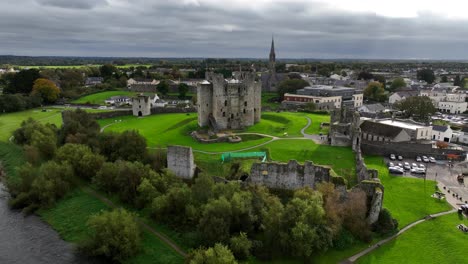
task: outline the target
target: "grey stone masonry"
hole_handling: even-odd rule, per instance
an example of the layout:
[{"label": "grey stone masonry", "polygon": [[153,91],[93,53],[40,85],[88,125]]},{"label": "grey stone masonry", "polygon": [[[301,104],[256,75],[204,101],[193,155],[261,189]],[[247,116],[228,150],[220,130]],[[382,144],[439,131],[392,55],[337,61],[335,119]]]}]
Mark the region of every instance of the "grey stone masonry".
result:
[{"label": "grey stone masonry", "polygon": [[196,167],[194,160],[193,152],[191,147],[179,146],[168,146],[167,155],[167,164],[168,169],[174,173],[177,177],[185,179],[192,179],[194,175]]},{"label": "grey stone masonry", "polygon": [[260,121],[261,111],[261,84],[256,79],[255,73],[247,72],[235,72],[232,79],[225,79],[223,75],[207,72],[205,81],[198,84],[197,91],[198,123],[201,127],[212,125],[214,130],[237,129],[241,129],[254,124]]},{"label": "grey stone masonry", "polygon": [[325,182],[329,182],[331,177],[330,174],[330,168],[315,165],[309,161],[305,161],[304,165],[299,164],[296,160],[291,160],[287,163],[256,163],[252,165],[250,174],[248,181],[252,183],[264,185],[270,188],[281,189],[287,189],[292,190],[301,188],[307,186],[314,188],[316,183]]}]

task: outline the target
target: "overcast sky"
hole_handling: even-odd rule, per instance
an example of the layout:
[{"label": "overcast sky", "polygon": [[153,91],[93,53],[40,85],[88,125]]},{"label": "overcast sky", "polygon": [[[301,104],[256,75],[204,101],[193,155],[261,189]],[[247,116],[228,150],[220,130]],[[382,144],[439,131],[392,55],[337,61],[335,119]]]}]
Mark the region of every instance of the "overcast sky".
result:
[{"label": "overcast sky", "polygon": [[442,59],[468,59],[468,1],[459,0],[265,0],[50,0],[0,0],[0,54],[22,55],[87,56],[196,57],[246,57],[267,58],[272,34],[274,34],[277,58],[325,58]]}]

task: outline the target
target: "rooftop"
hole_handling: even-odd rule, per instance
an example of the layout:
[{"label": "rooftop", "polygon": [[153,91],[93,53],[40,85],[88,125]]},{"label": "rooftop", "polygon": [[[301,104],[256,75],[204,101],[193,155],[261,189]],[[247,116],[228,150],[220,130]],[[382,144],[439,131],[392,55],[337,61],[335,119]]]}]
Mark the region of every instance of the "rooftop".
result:
[{"label": "rooftop", "polygon": [[412,123],[399,121],[395,120],[388,119],[386,120],[379,120],[378,122],[380,123],[398,127],[406,129],[417,130],[415,129],[425,128],[425,126]]}]

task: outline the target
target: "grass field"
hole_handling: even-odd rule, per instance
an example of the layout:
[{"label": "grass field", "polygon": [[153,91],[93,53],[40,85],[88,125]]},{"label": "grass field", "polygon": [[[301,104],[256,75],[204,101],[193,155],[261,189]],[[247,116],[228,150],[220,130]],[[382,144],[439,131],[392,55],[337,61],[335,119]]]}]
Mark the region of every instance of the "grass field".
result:
[{"label": "grass field", "polygon": [[137,94],[138,93],[127,91],[122,91],[108,91],[87,95],[73,101],[72,102],[72,103],[79,104],[92,104],[105,105],[105,100],[113,96],[133,96]]},{"label": "grass field", "polygon": [[22,149],[21,147],[9,142],[4,142],[0,141],[0,160],[6,172],[8,177],[8,181],[13,182],[17,181],[16,172],[16,167],[20,166],[25,163],[25,160]]},{"label": "grass field", "polygon": [[399,176],[392,176],[388,174],[388,170],[384,162],[382,157],[366,157],[365,160],[366,164],[371,168],[377,169],[379,172],[379,177],[385,188],[384,193],[384,201],[383,206],[391,211],[393,217],[399,221],[399,228],[402,228],[410,223],[418,220],[429,214],[450,210],[452,208],[446,202],[430,197],[435,192],[435,181],[427,180],[425,184],[423,179],[411,178],[406,178]]},{"label": "grass field", "polygon": [[5,114],[0,114],[0,141],[7,141],[11,136],[14,130],[20,127],[22,121],[26,120],[30,117],[43,123],[49,123],[54,124],[58,126],[62,124],[61,113],[62,109],[48,109],[47,112],[42,112],[41,109],[33,109],[25,111]]},{"label": "grass field", "polygon": [[382,246],[370,254],[359,259],[357,263],[364,264],[369,264],[414,263],[435,263],[442,264],[467,263],[466,256],[466,248],[468,235],[462,232],[455,227],[462,223],[468,226],[468,220],[459,218],[458,214],[455,213],[424,222],[414,227],[394,240]]}]

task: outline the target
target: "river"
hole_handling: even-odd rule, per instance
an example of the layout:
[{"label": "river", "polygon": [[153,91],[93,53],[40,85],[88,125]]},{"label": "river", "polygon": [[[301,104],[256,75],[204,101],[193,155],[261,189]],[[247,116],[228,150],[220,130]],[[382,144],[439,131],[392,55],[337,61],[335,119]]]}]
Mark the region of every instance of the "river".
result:
[{"label": "river", "polygon": [[0,263],[5,264],[56,264],[64,264],[71,263],[75,264],[96,263],[95,261],[91,261],[77,255],[74,250],[72,245],[62,240],[54,229],[45,223],[38,217],[34,215],[25,216],[20,211],[12,210],[8,207],[8,192],[0,181]]}]

